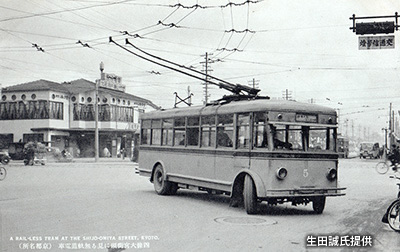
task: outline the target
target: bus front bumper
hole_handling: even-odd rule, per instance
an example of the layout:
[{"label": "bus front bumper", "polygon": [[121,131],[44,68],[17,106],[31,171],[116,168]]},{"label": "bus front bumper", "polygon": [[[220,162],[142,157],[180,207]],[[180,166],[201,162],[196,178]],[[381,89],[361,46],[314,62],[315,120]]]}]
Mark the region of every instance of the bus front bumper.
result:
[{"label": "bus front bumper", "polygon": [[279,198],[284,197],[307,197],[328,196],[345,196],[345,192],[341,192],[347,188],[341,187],[343,188],[309,188],[283,189],[279,189],[267,190],[266,193],[266,197],[270,198],[271,197],[275,197]]}]

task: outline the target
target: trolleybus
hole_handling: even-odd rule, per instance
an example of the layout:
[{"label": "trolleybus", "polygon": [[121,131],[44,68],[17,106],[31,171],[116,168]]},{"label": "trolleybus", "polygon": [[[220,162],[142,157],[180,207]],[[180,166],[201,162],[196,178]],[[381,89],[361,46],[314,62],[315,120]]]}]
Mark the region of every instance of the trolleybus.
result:
[{"label": "trolleybus", "polygon": [[335,110],[318,105],[301,103],[293,101],[261,99],[241,99],[205,105],[149,112],[141,116],[141,142],[139,154],[139,175],[149,176],[157,193],[161,195],[175,194],[178,189],[196,189],[211,192],[223,193],[230,196],[232,206],[243,205],[248,214],[258,213],[260,202],[264,201],[271,205],[290,202],[294,205],[312,203],[313,210],[317,213],[323,213],[327,196],[344,196],[344,189],[338,186],[337,117]]}]

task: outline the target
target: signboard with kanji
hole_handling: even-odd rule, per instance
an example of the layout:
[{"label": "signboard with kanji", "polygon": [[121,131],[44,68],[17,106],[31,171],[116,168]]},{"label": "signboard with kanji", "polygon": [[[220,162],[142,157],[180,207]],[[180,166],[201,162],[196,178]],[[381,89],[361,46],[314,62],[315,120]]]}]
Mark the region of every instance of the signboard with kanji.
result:
[{"label": "signboard with kanji", "polygon": [[126,88],[124,84],[122,84],[122,78],[114,74],[101,73],[101,79],[96,80],[96,83],[101,87],[112,89],[124,92]]},{"label": "signboard with kanji", "polygon": [[359,39],[359,50],[379,49],[394,49],[395,47],[395,40],[394,35],[389,35],[391,36],[360,36]]}]

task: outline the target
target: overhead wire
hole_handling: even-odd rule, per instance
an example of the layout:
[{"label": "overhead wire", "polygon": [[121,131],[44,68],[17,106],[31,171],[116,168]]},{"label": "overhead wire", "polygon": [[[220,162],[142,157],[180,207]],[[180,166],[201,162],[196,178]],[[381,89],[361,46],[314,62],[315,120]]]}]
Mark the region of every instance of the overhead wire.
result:
[{"label": "overhead wire", "polygon": [[[87,27],[93,28],[105,30],[103,29],[105,28],[92,25],[85,24],[73,21],[66,20],[49,16],[42,16],[43,18],[52,19],[50,20],[55,20],[66,23],[74,24]],[[16,9],[8,7],[2,6],[0,6],[0,8],[11,10],[18,12],[29,14],[34,14],[34,13],[23,11]]]},{"label": "overhead wire", "polygon": [[[126,39],[126,44],[128,44],[135,48],[137,50],[144,54],[149,56],[158,60],[164,61],[165,62],[185,69],[201,75],[206,75],[204,72],[198,71],[192,68],[189,68],[183,65],[179,64],[176,63],[148,53],[141,49],[131,43],[130,43],[128,39]],[[212,79],[217,80],[223,83],[230,85],[235,85],[219,78],[207,74],[207,77]],[[175,69],[170,69],[173,70]],[[201,80],[203,80],[202,78]],[[218,84],[217,85],[218,87]]]},{"label": "overhead wire", "polygon": [[[174,71],[181,73],[190,77],[198,79],[202,81],[205,79],[203,78],[195,75],[175,68],[155,61],[151,59],[147,58],[132,51],[123,46],[122,46],[116,42],[110,37],[110,42],[113,43],[123,49],[140,58],[150,62],[161,66]],[[219,84],[214,82],[208,79],[208,83],[213,84],[217,86],[222,87],[234,93],[238,93],[244,91],[248,92],[247,90],[239,89],[238,90],[238,86],[212,76],[208,75],[208,76],[216,80],[221,81]],[[203,75],[205,74],[196,70],[185,68],[187,67],[181,66],[186,70],[190,70],[199,74]],[[182,65],[176,64],[176,63],[163,59],[162,60],[163,61],[173,65],[180,66]],[[154,56],[156,57],[152,56],[160,61],[161,59],[160,57]],[[260,90],[254,89],[251,90],[258,92]],[[151,55],[147,53],[146,53],[146,55]]]},{"label": "overhead wire", "polygon": [[[41,13],[38,13],[25,16],[16,17],[12,17],[8,18],[0,19],[0,22],[10,21],[14,20],[30,18],[35,17],[49,16],[50,15],[59,14],[63,13],[76,11],[93,8],[101,7],[119,4],[126,2],[135,1],[133,0],[123,0],[119,1],[99,4],[88,6],[63,10],[53,11]],[[1,6],[0,5],[1,8],[5,8],[7,7]]]}]

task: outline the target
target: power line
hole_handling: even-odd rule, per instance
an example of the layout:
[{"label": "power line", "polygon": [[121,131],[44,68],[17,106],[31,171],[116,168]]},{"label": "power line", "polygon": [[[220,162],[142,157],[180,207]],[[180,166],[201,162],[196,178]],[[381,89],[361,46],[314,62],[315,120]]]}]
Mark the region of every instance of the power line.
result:
[{"label": "power line", "polygon": [[[51,15],[63,13],[67,12],[71,12],[81,10],[99,7],[101,7],[119,4],[127,2],[136,1],[134,0],[123,0],[121,1],[113,2],[94,5],[82,7],[71,9],[69,9],[54,11],[42,13],[39,13],[30,15],[18,17],[14,17],[2,19],[0,19],[0,22],[10,21],[14,20],[30,18],[34,17],[38,17]],[[2,6],[0,6],[0,8],[10,9],[10,8]]]}]

